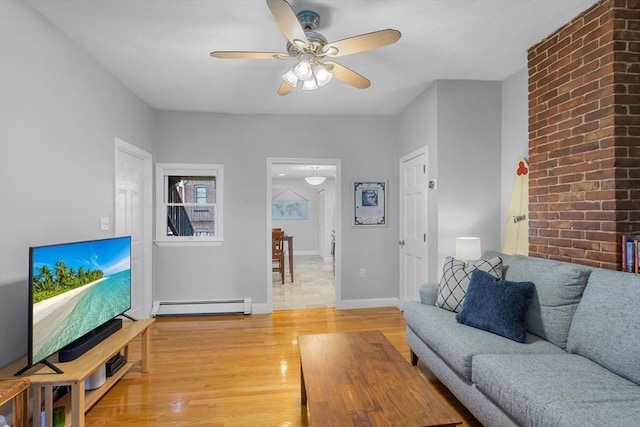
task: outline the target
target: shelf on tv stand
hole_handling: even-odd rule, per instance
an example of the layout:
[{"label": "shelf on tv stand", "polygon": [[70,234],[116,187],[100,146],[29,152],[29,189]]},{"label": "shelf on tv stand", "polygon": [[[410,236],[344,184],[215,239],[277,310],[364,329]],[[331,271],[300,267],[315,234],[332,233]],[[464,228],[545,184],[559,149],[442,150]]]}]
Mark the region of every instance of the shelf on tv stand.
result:
[{"label": "shelf on tv stand", "polygon": [[[66,424],[75,427],[84,427],[84,414],[89,409],[138,362],[142,373],[148,371],[148,361],[150,337],[148,330],[154,319],[142,319],[134,322],[127,321],[123,322],[123,328],[112,335],[75,360],[56,364],[64,373],[58,374],[54,373],[49,367],[42,365],[34,366],[21,376],[28,377],[31,382],[33,401],[38,403],[44,396],[46,418],[45,423],[47,427],[52,426],[53,405],[53,388],[59,386],[70,386],[72,392],[59,401],[55,402],[55,406],[66,406]],[[94,390],[85,391],[85,380],[108,360],[116,354],[123,351],[128,360],[128,346],[138,335],[142,337],[141,358],[137,361],[129,361],[113,376],[107,378],[105,384]],[[13,377],[13,373],[27,362],[23,359],[5,368],[0,371],[0,378],[6,378]],[[33,427],[40,427],[40,410],[39,405],[34,405],[32,413],[33,419]]]}]

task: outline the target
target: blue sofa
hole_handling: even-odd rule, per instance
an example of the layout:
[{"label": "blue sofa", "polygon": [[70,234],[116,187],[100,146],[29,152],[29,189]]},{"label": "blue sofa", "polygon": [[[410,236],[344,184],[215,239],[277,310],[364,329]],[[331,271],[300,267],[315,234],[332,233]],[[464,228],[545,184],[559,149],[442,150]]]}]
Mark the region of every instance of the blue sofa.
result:
[{"label": "blue sofa", "polygon": [[420,301],[409,301],[404,308],[408,340],[414,365],[420,360],[465,406],[485,426],[621,426],[640,425],[640,276],[632,274],[537,258],[486,251],[481,258],[486,259],[498,256],[503,260],[503,279],[510,281],[529,281],[534,283],[535,289],[526,317],[527,338],[525,343],[516,342],[498,335],[458,323],[455,318],[456,313],[435,306],[438,284],[430,283],[421,286]]}]

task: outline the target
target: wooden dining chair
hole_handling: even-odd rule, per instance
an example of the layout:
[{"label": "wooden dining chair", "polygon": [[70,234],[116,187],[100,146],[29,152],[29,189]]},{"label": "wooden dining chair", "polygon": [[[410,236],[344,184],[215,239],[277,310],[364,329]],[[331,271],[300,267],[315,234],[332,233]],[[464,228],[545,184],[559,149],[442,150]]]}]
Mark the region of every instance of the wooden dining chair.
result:
[{"label": "wooden dining chair", "polygon": [[284,232],[280,230],[281,231],[272,231],[272,272],[280,272],[282,284],[286,283],[285,282],[285,268],[284,245]]}]

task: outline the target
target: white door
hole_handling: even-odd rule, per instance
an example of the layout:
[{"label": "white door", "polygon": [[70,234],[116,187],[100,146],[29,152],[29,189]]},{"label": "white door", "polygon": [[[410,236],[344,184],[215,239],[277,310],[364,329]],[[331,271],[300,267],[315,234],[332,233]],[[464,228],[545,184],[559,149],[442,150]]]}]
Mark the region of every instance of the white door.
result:
[{"label": "white door", "polygon": [[400,287],[400,298],[402,307],[406,301],[419,299],[419,286],[426,281],[428,276],[427,239],[427,187],[428,183],[426,166],[427,162],[426,151],[420,151],[400,159]]},{"label": "white door", "polygon": [[152,217],[150,200],[151,194],[151,154],[123,141],[116,139],[115,174],[115,236],[122,236],[130,235],[132,244],[131,253],[131,278],[132,282],[131,309],[127,312],[131,316],[137,318],[149,318],[151,310],[151,230]]}]

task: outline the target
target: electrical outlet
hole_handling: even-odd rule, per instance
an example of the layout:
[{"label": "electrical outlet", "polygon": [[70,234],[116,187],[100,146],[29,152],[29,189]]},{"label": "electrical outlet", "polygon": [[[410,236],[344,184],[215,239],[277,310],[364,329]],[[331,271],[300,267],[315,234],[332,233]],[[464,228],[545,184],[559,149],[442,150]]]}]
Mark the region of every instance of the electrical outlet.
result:
[{"label": "electrical outlet", "polygon": [[361,268],[360,271],[360,277],[366,277],[366,270],[365,268]]}]

